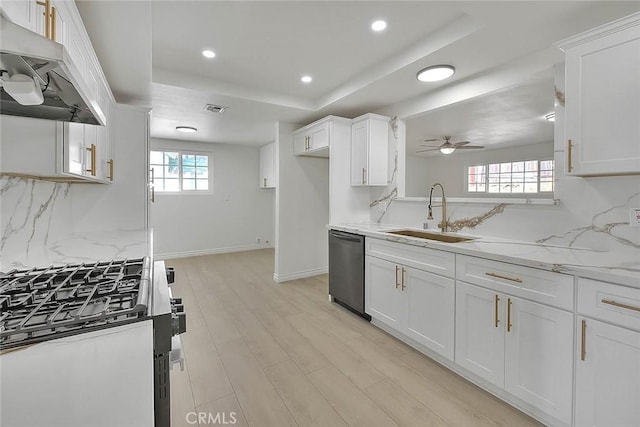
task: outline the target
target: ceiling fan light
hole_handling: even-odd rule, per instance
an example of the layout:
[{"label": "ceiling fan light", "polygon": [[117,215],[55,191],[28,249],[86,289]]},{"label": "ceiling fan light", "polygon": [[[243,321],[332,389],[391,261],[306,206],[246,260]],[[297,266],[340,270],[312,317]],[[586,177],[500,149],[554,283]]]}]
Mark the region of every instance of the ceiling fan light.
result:
[{"label": "ceiling fan light", "polygon": [[437,65],[428,67],[421,70],[417,73],[416,77],[419,81],[426,82],[432,82],[444,80],[452,76],[455,72],[455,68],[450,65],[442,64],[444,65]]},{"label": "ceiling fan light", "polygon": [[446,155],[451,154],[456,150],[456,147],[450,146],[444,146],[439,149],[441,153]]}]

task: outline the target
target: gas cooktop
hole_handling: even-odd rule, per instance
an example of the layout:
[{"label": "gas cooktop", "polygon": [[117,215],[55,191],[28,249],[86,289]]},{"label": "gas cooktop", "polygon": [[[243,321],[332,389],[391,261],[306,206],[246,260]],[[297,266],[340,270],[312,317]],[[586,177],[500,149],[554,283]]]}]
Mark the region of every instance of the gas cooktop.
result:
[{"label": "gas cooktop", "polygon": [[37,268],[0,273],[0,350],[11,348],[98,329],[126,324],[147,318],[150,293],[150,260],[146,257],[132,260],[115,260],[92,263],[74,264],[58,267]]}]

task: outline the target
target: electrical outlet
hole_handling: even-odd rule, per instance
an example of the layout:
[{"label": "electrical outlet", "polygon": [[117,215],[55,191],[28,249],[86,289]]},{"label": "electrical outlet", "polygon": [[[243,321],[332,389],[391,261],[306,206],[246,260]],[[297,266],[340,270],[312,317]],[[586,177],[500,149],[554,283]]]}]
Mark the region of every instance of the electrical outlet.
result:
[{"label": "electrical outlet", "polygon": [[630,212],[629,216],[630,226],[635,227],[640,227],[640,208],[630,208]]}]

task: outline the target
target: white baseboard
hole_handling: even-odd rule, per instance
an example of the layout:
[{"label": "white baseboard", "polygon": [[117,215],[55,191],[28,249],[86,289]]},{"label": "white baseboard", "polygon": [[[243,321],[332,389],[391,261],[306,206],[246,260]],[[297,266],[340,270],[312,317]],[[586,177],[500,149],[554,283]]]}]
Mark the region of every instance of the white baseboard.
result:
[{"label": "white baseboard", "polygon": [[320,268],[312,269],[303,271],[285,274],[280,274],[274,273],[273,276],[274,281],[279,283],[298,279],[320,275],[328,273],[328,267],[322,267]]},{"label": "white baseboard", "polygon": [[171,253],[154,254],[154,260],[162,260],[197,256],[210,255],[214,254],[238,252],[270,248],[270,246],[255,244],[250,245],[218,248],[190,251],[175,252]]}]

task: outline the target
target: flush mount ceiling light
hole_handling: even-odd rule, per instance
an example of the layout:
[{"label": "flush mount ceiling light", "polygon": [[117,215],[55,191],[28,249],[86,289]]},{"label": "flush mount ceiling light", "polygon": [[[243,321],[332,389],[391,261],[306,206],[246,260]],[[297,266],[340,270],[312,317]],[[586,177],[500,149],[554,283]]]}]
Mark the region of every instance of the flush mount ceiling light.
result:
[{"label": "flush mount ceiling light", "polygon": [[386,29],[387,25],[386,21],[382,20],[375,20],[371,25],[371,29],[376,32],[380,32]]},{"label": "flush mount ceiling light", "polygon": [[304,83],[310,83],[312,81],[312,77],[308,75],[305,75],[301,77],[301,81]]},{"label": "flush mount ceiling light", "polygon": [[435,65],[423,69],[418,72],[416,77],[419,81],[426,82],[431,82],[440,81],[448,78],[452,76],[455,72],[455,68],[450,65]]},{"label": "flush mount ceiling light", "polygon": [[213,50],[207,49],[206,49],[202,51],[202,55],[206,58],[210,59],[215,57],[216,55],[216,54]]},{"label": "flush mount ceiling light", "polygon": [[549,121],[550,122],[555,122],[555,112],[552,112],[544,116],[545,120]]},{"label": "flush mount ceiling light", "polygon": [[439,149],[441,153],[446,155],[451,154],[455,151],[456,151],[456,147],[450,146],[444,146]]},{"label": "flush mount ceiling light", "polygon": [[184,133],[193,133],[197,132],[197,128],[193,127],[185,126],[178,126],[174,129],[176,129],[176,131]]}]

